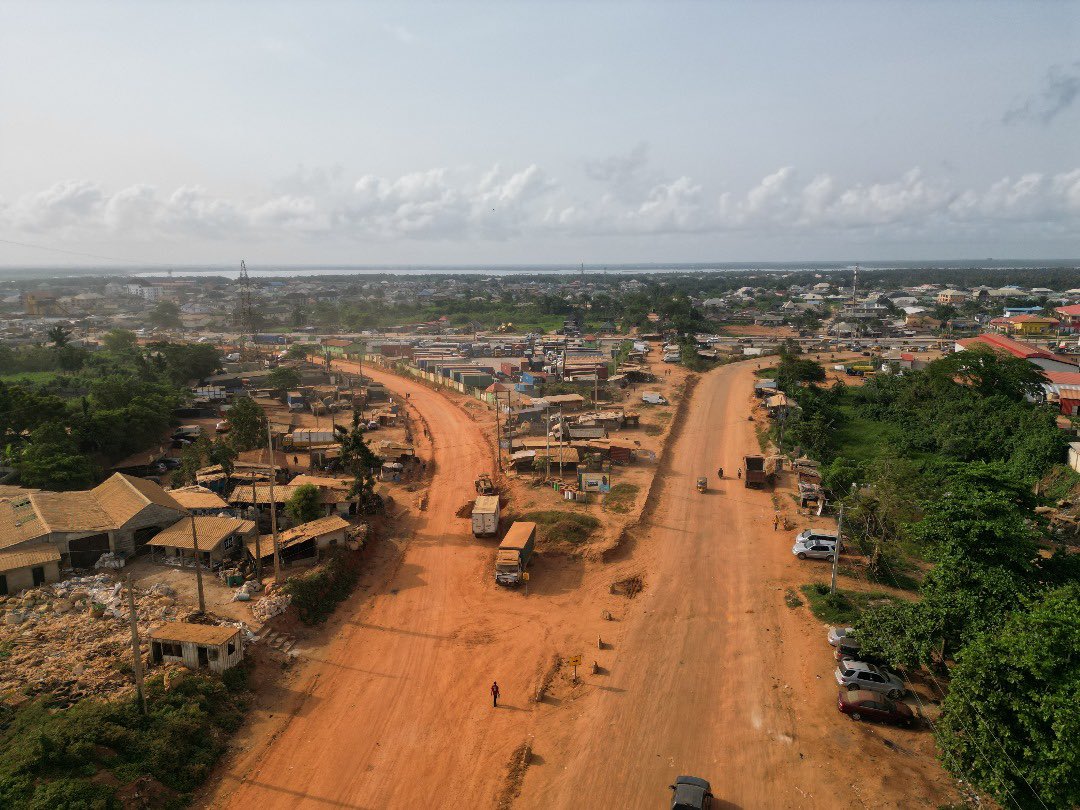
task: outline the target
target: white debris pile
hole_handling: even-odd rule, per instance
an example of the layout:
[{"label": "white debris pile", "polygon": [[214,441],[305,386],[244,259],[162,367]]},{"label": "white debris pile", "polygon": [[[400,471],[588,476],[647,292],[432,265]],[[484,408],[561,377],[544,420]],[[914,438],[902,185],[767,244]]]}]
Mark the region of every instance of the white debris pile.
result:
[{"label": "white debris pile", "polygon": [[261,622],[265,621],[284,612],[291,603],[291,596],[283,591],[277,590],[271,592],[269,589],[263,598],[252,604],[252,612],[255,618]]},{"label": "white debris pile", "polygon": [[123,555],[110,552],[106,552],[98,558],[94,565],[94,569],[112,569],[117,570],[123,568],[126,563],[126,559]]},{"label": "white debris pile", "polygon": [[250,601],[254,595],[262,590],[261,584],[255,580],[248,580],[241,585],[233,595],[233,601]]},{"label": "white debris pile", "polygon": [[[63,706],[92,695],[113,697],[133,689],[128,600],[124,586],[107,573],[71,579],[25,591],[20,596],[0,597],[0,653],[0,682],[0,696],[14,694],[35,695],[50,694],[57,705]],[[163,620],[184,620],[193,613],[190,607],[178,604],[174,590],[161,582],[148,589],[135,589],[136,614],[145,659],[149,648],[148,631]]]}]

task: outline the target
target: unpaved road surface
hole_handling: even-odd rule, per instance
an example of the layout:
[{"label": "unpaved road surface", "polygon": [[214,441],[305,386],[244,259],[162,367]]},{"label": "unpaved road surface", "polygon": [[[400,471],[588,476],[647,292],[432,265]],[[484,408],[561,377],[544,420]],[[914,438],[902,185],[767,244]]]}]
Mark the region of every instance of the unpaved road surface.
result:
[{"label": "unpaved road surface", "polygon": [[[533,745],[541,762],[528,770],[517,808],[575,808],[583,805],[628,808],[662,808],[670,798],[666,786],[682,772],[710,779],[721,808],[931,807],[953,796],[948,779],[932,759],[930,734],[855,723],[837,713],[832,659],[823,628],[804,608],[793,610],[784,604],[784,590],[805,580],[806,572],[790,553],[793,533],[772,530],[774,507],[771,492],[746,489],[735,476],[744,452],[759,452],[756,437],[746,417],[752,382],[751,364],[728,365],[704,376],[696,390],[681,435],[670,449],[672,468],[662,483],[660,504],[629,551],[634,567],[646,571],[646,589],[609,635],[613,649],[595,653],[608,675],[584,677],[591,689],[570,706],[562,705],[541,722]],[[709,492],[697,494],[694,482],[699,475],[709,476]],[[717,469],[722,466],[729,477],[718,482]]]},{"label": "unpaved road surface", "polygon": [[[534,751],[515,808],[662,808],[669,799],[666,786],[677,773],[701,774],[712,781],[724,807],[924,807],[953,799],[946,779],[929,755],[929,734],[855,724],[836,713],[831,658],[821,626],[804,610],[784,606],[784,589],[806,578],[790,554],[791,538],[772,531],[771,493],[748,491],[736,480],[716,481],[718,465],[733,475],[742,454],[758,447],[746,417],[753,367],[741,363],[707,374],[697,388],[663,485],[661,505],[612,564],[539,554],[531,569],[530,594],[496,588],[491,579],[495,542],[474,540],[456,510],[472,498],[475,473],[492,469],[491,449],[474,421],[444,396],[420,384],[364,367],[364,371],[403,395],[427,422],[434,440],[435,471],[428,505],[397,571],[375,599],[353,598],[339,607],[339,631],[300,671],[280,714],[229,761],[208,803],[215,808],[494,808],[504,793],[511,754],[527,740]],[[603,668],[597,676],[586,665],[581,686],[556,683],[552,698],[539,705],[529,701],[555,653],[582,653]],[[643,570],[647,589],[632,602],[608,592],[614,576]],[[487,690],[493,677],[501,683],[504,706],[493,710]],[[693,479],[708,473],[710,493],[697,494]]]}]

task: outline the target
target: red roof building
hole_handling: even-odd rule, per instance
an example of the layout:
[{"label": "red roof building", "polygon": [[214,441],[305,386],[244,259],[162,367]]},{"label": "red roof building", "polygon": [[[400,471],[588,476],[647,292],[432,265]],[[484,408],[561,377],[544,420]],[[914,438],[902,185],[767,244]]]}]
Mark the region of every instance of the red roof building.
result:
[{"label": "red roof building", "polygon": [[1077,362],[1070,358],[1058,355],[1029,343],[1019,341],[1001,334],[987,333],[976,337],[960,339],[956,343],[957,351],[975,346],[984,345],[997,351],[1007,353],[1019,358],[1028,360],[1045,371],[1058,372],[1074,372],[1078,370]]},{"label": "red roof building", "polygon": [[1061,319],[1061,328],[1063,331],[1076,332],[1080,331],[1080,304],[1072,305],[1054,308],[1054,313]]}]

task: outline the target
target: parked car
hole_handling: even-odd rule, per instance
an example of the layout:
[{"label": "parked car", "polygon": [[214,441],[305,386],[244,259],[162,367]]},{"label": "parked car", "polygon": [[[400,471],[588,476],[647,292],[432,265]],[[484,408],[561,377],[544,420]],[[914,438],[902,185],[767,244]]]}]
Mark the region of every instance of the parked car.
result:
[{"label": "parked car", "polygon": [[898,725],[909,726],[915,722],[915,714],[908,705],[867,690],[850,690],[840,689],[838,693],[838,708],[840,712],[848,715],[854,720],[871,720]]},{"label": "parked car", "polygon": [[702,810],[710,807],[713,796],[709,782],[701,778],[690,776],[680,775],[670,787],[673,792],[671,810]]},{"label": "parked car", "polygon": [[857,640],[852,637],[850,637],[837,644],[834,653],[834,657],[836,661],[855,660],[867,661],[869,664],[874,662],[863,657],[861,650],[861,646]]},{"label": "parked car", "polygon": [[843,640],[853,636],[854,632],[854,627],[846,627],[834,626],[829,629],[827,637],[828,642],[831,646],[835,646]]},{"label": "parked car", "polygon": [[795,538],[795,544],[804,544],[812,542],[822,542],[837,543],[837,531],[817,528],[810,528],[802,531]]},{"label": "parked car", "polygon": [[162,459],[160,463],[167,469],[178,469],[181,465],[180,459],[171,457],[167,457]]},{"label": "parked car", "polygon": [[792,552],[797,558],[801,560],[809,558],[831,560],[836,552],[836,544],[834,539],[832,542],[822,541],[803,543],[796,543],[792,548]]},{"label": "parked car", "polygon": [[903,696],[905,688],[901,679],[887,670],[862,661],[844,660],[838,665],[835,671],[835,677],[839,686],[854,690],[861,689],[884,694],[895,700]]},{"label": "parked car", "polygon": [[227,420],[220,420],[215,425],[215,431],[218,433],[223,433],[227,432],[232,428]]}]

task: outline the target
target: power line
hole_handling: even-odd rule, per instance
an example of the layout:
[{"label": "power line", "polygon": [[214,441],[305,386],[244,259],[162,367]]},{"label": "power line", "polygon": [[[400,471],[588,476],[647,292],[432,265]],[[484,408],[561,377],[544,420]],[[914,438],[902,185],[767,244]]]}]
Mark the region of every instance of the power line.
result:
[{"label": "power line", "polygon": [[0,243],[26,248],[86,258],[91,258],[106,261],[138,265],[146,265],[150,263],[139,261],[64,249],[48,246],[21,242],[4,238],[0,238]]}]

